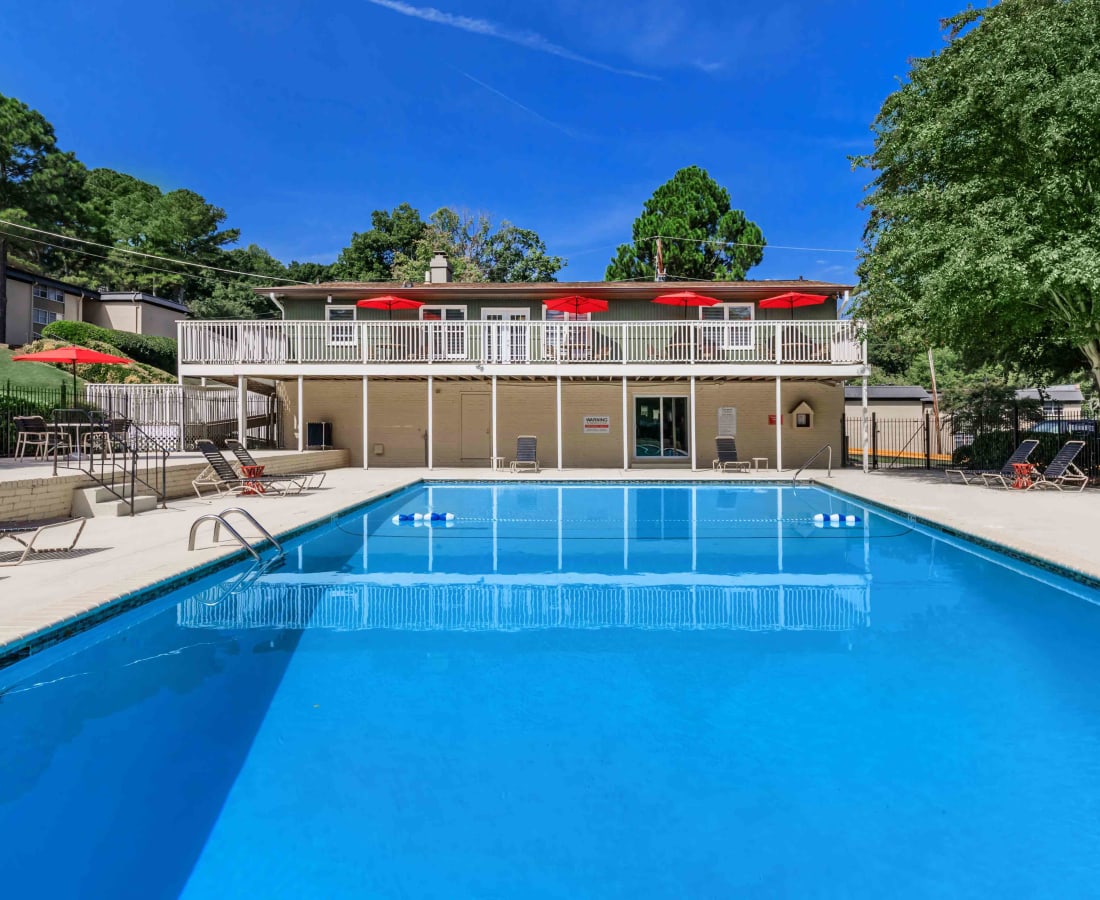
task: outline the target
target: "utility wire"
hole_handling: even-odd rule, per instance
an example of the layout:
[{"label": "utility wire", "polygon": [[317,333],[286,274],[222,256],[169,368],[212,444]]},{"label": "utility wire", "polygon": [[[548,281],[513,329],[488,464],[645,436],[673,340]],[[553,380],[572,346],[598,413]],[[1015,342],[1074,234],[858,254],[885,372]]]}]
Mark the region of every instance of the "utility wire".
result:
[{"label": "utility wire", "polygon": [[0,219],[0,225],[17,228],[25,231],[29,231],[55,238],[75,242],[108,250],[114,252],[143,257],[160,261],[230,274],[308,286],[312,283],[298,281],[284,277],[264,275],[258,273],[235,270],[189,261],[181,260],[100,243],[67,235],[57,233]]},{"label": "utility wire", "polygon": [[[52,248],[65,253],[71,253],[112,262],[109,256],[88,251],[59,245],[51,242],[19,235],[0,229],[0,234]],[[143,263],[132,262],[127,264],[135,268],[164,273],[179,276],[195,277],[221,284],[229,285],[235,282],[203,272],[191,274]]]},{"label": "utility wire", "polygon": [[839,253],[853,255],[860,251],[847,249],[789,246],[770,244],[729,241],[710,240],[668,236],[664,235],[655,235],[648,238],[633,240],[632,243],[642,243],[657,239],[669,241],[678,241],[696,244],[707,244],[729,246],[738,246],[796,251],[831,253]]}]

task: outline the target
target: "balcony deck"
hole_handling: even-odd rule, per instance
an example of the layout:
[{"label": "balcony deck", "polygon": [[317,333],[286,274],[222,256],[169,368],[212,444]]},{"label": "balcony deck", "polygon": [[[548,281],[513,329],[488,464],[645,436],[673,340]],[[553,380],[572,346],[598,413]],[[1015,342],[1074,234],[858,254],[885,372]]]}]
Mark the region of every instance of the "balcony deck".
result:
[{"label": "balcony deck", "polygon": [[730,322],[673,320],[617,322],[467,321],[336,322],[334,321],[196,321],[179,323],[181,374],[313,375],[486,375],[558,374],[582,377],[616,375],[813,375],[836,378],[862,374],[867,360],[861,324],[851,321]]}]

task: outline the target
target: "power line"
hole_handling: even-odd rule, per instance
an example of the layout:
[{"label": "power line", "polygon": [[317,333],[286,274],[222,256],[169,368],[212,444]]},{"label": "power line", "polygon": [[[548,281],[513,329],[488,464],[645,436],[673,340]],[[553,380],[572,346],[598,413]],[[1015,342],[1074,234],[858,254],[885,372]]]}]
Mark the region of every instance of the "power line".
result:
[{"label": "power line", "polygon": [[678,237],[663,235],[655,235],[648,238],[633,240],[632,243],[638,243],[658,239],[670,241],[678,241],[696,244],[707,244],[727,246],[740,246],[756,248],[763,248],[784,250],[829,253],[839,253],[853,255],[860,251],[848,249],[789,246],[770,244],[729,241],[708,240]]},{"label": "power line", "polygon": [[[72,253],[101,260],[110,261],[111,257],[104,255],[69,247],[65,247],[51,242],[20,235],[16,235],[0,229],[0,234],[48,247],[67,253]],[[179,276],[186,274],[170,269],[135,262],[128,264],[135,268]],[[227,285],[237,283],[235,282],[206,273],[195,273],[192,277],[200,278],[220,284]]]},{"label": "power line", "polygon": [[[312,283],[299,281],[284,277],[264,275],[258,273],[235,270],[189,261],[175,259],[167,257],[100,243],[67,235],[57,233],[0,219],[0,224],[45,235],[51,237],[96,247],[114,252],[138,256],[179,265],[190,266],[206,270],[255,278],[260,278],[283,283],[291,283],[301,285],[308,285]],[[67,249],[62,246],[56,249]]]}]

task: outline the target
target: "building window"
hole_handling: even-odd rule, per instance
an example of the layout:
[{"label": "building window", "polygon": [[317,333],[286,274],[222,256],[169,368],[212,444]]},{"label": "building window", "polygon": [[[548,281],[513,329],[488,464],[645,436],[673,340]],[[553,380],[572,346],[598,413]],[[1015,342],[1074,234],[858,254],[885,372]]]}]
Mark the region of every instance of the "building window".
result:
[{"label": "building window", "polygon": [[36,326],[46,326],[57,320],[61,319],[61,315],[57,312],[41,309],[37,307],[33,309],[33,321]]},{"label": "building window", "polygon": [[356,306],[326,306],[326,319],[329,323],[327,339],[330,345],[353,345],[357,344],[356,333]]},{"label": "building window", "polygon": [[49,288],[43,285],[32,285],[32,296],[38,300],[45,300],[60,303],[64,303],[65,296],[63,292],[55,289]]},{"label": "building window", "polygon": [[713,306],[699,308],[700,318],[704,323],[702,339],[704,343],[723,350],[736,349],[748,349],[754,346],[752,323],[755,307],[753,303],[720,303]]}]

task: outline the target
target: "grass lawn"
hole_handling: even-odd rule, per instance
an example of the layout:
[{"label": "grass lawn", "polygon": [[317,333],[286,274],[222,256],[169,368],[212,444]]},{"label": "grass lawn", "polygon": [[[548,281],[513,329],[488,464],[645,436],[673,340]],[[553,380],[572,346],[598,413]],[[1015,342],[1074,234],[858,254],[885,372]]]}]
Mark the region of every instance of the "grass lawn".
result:
[{"label": "grass lawn", "polygon": [[[12,362],[11,357],[18,352],[0,348],[0,394],[10,381],[12,386],[36,388],[57,388],[63,383],[70,387],[72,383],[72,371],[66,371],[49,364],[24,362]],[[78,377],[78,384],[83,382]]]}]

